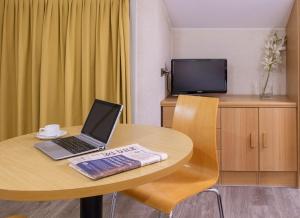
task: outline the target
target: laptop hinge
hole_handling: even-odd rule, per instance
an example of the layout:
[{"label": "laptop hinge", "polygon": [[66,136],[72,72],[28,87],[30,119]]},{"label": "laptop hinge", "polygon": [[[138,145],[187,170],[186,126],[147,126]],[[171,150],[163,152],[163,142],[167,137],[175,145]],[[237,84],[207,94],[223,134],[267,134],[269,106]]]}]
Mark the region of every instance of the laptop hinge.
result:
[{"label": "laptop hinge", "polygon": [[77,137],[81,140],[82,140],[94,146],[100,148],[98,149],[102,149],[105,148],[106,144],[91,137],[82,133],[79,135],[75,137]]}]

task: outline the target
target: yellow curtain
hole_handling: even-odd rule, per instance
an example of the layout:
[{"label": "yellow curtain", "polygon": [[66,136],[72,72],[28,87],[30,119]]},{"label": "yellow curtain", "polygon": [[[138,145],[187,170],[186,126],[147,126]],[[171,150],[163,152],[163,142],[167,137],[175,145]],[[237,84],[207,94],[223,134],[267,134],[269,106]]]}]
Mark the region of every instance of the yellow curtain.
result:
[{"label": "yellow curtain", "polygon": [[123,104],[124,110],[120,122],[127,123],[131,122],[130,81],[130,59],[129,46],[130,37],[129,16],[129,0],[0,0],[0,140],[37,130],[41,126],[50,123],[58,123],[63,126],[79,125],[84,121],[94,99],[96,98]]}]

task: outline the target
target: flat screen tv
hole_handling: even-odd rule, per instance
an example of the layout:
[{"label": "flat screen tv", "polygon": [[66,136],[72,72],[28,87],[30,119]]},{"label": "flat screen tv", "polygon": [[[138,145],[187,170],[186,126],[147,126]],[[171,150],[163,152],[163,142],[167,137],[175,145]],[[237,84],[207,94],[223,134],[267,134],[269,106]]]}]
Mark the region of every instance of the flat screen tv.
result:
[{"label": "flat screen tv", "polygon": [[171,62],[171,95],[188,94],[213,93],[227,93],[227,59],[173,59]]}]

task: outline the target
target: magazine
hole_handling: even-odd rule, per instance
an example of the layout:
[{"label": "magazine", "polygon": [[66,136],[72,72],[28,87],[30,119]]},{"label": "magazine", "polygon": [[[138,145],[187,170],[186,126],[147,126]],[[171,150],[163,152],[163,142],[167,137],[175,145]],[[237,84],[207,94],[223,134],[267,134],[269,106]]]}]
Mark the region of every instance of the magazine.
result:
[{"label": "magazine", "polygon": [[169,156],[165,153],[152,151],[138,144],[129,145],[107,150],[101,152],[93,153],[69,159],[71,167],[78,171],[82,174],[94,180],[106,177],[120,173],[158,162],[165,160]]}]

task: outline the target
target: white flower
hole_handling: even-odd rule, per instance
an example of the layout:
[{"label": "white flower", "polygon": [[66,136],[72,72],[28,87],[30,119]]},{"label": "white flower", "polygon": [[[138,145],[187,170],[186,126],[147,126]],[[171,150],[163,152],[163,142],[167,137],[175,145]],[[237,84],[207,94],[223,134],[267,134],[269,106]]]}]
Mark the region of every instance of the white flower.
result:
[{"label": "white flower", "polygon": [[280,52],[283,47],[284,41],[284,36],[283,38],[279,38],[276,32],[270,37],[270,39],[266,41],[265,46],[265,53],[263,61],[264,70],[268,72],[270,72],[278,66],[278,64],[282,62],[281,59],[281,54]]}]

